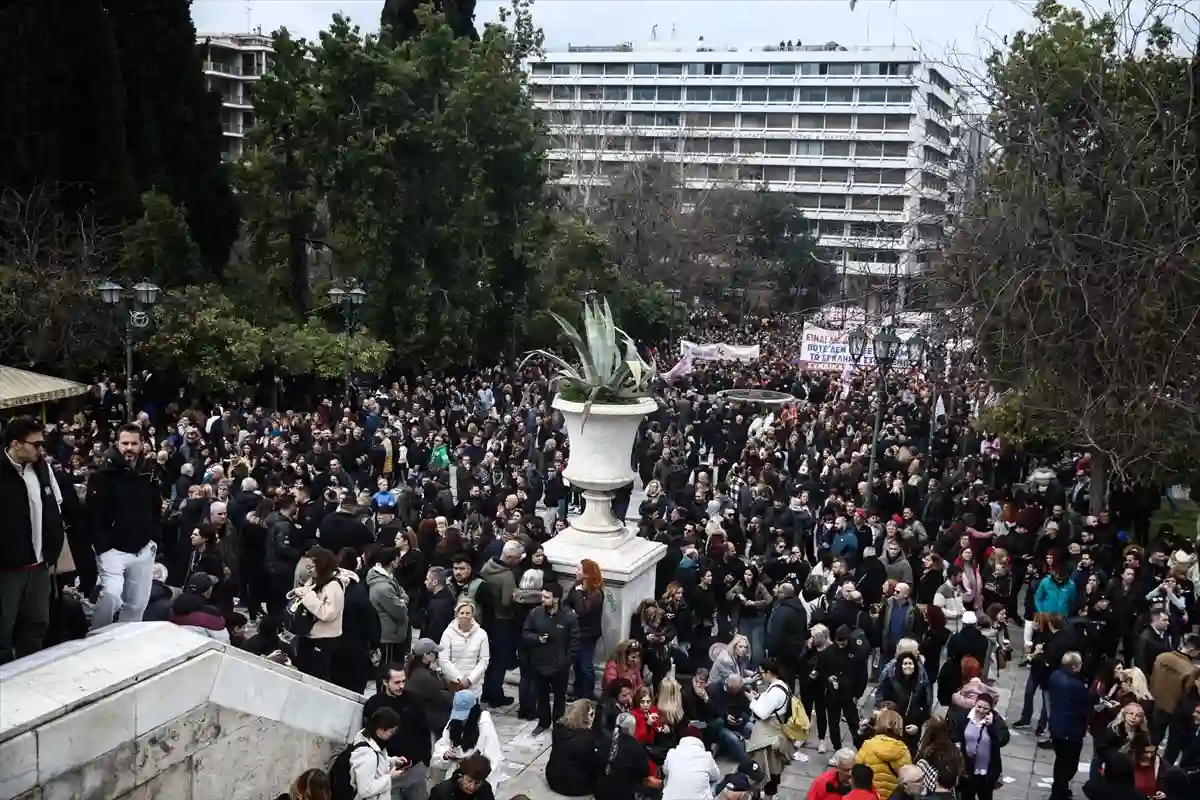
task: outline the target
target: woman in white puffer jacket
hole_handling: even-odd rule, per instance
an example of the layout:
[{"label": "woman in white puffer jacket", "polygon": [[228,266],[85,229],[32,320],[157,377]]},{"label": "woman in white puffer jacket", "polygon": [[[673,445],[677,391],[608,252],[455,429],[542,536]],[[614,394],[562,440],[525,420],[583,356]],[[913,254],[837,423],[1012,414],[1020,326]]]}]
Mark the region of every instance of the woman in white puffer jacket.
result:
[{"label": "woman in white puffer jacket", "polygon": [[481,697],[483,677],[490,661],[490,652],[488,635],[474,619],[475,603],[470,599],[465,597],[458,600],[455,607],[455,621],[445,629],[441,637],[438,661],[444,677],[453,688],[469,690],[477,697]]}]

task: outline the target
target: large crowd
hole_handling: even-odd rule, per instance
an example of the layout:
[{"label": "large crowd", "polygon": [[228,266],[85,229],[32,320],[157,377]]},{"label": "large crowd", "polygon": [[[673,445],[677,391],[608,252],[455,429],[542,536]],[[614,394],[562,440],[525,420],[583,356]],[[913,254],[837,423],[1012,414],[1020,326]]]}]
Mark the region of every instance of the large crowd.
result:
[{"label": "large crowd", "polygon": [[[1200,640],[1194,620],[1198,574],[1193,541],[1151,521],[1162,499],[1157,487],[1118,487],[1094,504],[1088,453],[1036,460],[977,429],[973,419],[986,388],[969,376],[897,364],[879,394],[875,371],[816,372],[794,362],[800,329],[786,318],[738,327],[707,315],[688,338],[761,345],[757,362],[695,362],[690,374],[659,389],[660,409],[641,425],[630,460],[645,499],[633,506],[634,484],[617,493],[616,511],[665,548],[654,586],[601,671],[595,661],[606,608],[601,570],[588,560],[559,575],[541,550],[581,501],[562,474],[571,452],[546,374],[535,365],[412,378],[307,411],[269,409],[247,400],[205,407],[179,402],[133,414],[111,413],[114,393],[100,386],[87,405],[47,426],[27,416],[7,421],[0,470],[0,663],[122,621],[170,622],[367,695],[362,731],[331,765],[313,765],[282,795],[296,800],[492,798],[503,753],[489,710],[512,705],[553,742],[545,780],[555,793],[609,800],[775,797],[784,768],[802,747],[828,756],[829,770],[807,788],[808,800],[990,799],[1001,782],[1010,729],[1029,728],[1054,755],[1052,800],[1067,800],[1086,736],[1096,752],[1084,790],[1089,798],[1186,798],[1200,770]],[[1002,671],[1029,670],[1020,719],[1003,719],[995,685]],[[716,397],[732,388],[786,391],[794,401],[771,408]],[[871,424],[881,395],[885,420],[874,442]],[[714,755],[737,766],[723,776]]]}]

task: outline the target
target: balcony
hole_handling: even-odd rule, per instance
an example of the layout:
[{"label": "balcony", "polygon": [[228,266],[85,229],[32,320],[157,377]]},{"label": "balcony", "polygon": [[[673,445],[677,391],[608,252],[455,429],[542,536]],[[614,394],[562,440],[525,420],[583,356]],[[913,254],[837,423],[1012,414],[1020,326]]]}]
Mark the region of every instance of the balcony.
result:
[{"label": "balcony", "polygon": [[231,122],[223,122],[222,126],[224,133],[239,136],[243,135],[245,132],[243,124]]},{"label": "balcony", "polygon": [[204,62],[204,70],[207,72],[213,72],[222,74],[238,76],[242,75],[242,71],[240,65],[209,61]]}]

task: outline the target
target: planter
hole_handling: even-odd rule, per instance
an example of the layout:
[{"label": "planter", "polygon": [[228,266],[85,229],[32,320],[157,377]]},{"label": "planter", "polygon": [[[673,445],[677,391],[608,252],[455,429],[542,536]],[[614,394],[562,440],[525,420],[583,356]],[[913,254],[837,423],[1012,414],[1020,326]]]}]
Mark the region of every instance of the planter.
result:
[{"label": "planter", "polygon": [[616,519],[611,508],[613,491],[632,483],[637,476],[631,466],[631,454],[637,431],[643,418],[658,409],[657,401],[649,397],[634,403],[622,405],[593,404],[584,424],[584,404],[557,397],[552,404],[563,416],[566,424],[570,453],[563,477],[572,485],[582,490],[585,502],[585,512],[570,525],[573,529],[592,535],[624,538],[627,532],[623,522]]}]

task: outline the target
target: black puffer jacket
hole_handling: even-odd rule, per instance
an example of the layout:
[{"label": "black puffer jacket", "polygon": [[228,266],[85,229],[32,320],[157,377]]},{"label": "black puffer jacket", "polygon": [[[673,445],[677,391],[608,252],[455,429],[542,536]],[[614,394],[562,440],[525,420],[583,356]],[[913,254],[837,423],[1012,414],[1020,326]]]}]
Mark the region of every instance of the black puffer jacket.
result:
[{"label": "black puffer jacket", "polygon": [[572,797],[591,795],[595,792],[598,764],[595,735],[592,731],[571,729],[558,722],[554,727],[552,737],[552,748],[545,772],[546,781],[553,792]]},{"label": "black puffer jacket", "polygon": [[266,570],[272,576],[291,579],[302,554],[299,548],[300,531],[292,520],[277,512],[273,512],[265,519],[266,535]]},{"label": "black puffer jacket", "polygon": [[[544,675],[553,675],[566,671],[573,662],[579,648],[580,635],[578,621],[574,613],[568,610],[560,610],[551,616],[542,605],[531,611],[526,618],[523,628],[522,644],[528,649],[530,664],[537,673]],[[539,640],[544,634],[547,638],[545,642]]]}]

